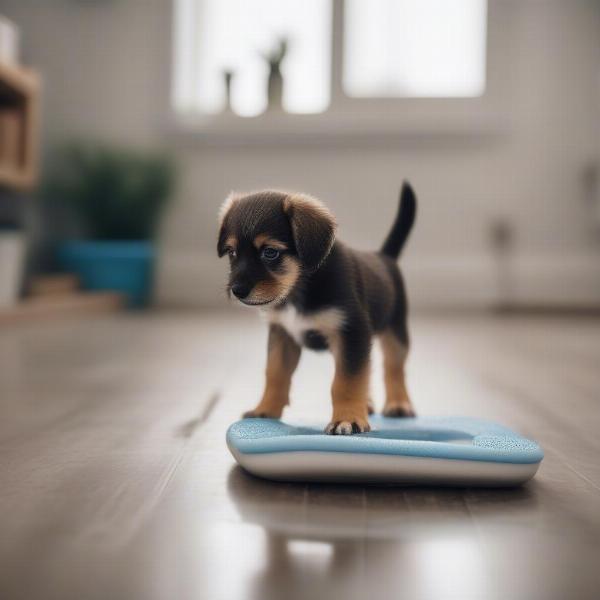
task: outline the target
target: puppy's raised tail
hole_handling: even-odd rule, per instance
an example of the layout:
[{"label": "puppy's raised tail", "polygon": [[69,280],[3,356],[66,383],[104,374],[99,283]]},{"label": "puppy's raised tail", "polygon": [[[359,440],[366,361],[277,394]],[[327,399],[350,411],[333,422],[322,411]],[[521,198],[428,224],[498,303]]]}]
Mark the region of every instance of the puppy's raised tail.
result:
[{"label": "puppy's raised tail", "polygon": [[416,214],[416,197],[410,184],[406,180],[403,184],[400,195],[399,207],[395,221],[388,235],[381,248],[380,252],[394,259],[398,258],[414,223]]}]

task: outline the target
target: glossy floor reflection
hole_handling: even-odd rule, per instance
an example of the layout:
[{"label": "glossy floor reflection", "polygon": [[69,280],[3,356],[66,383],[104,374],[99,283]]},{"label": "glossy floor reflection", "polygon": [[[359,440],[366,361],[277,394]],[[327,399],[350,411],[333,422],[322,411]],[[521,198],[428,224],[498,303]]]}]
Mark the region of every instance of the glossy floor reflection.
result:
[{"label": "glossy floor reflection", "polygon": [[[390,598],[395,589],[403,597],[426,598],[470,598],[499,597],[511,593],[512,585],[493,583],[493,570],[498,567],[496,553],[531,551],[538,540],[531,539],[523,529],[523,523],[537,506],[536,492],[528,488],[501,490],[473,490],[467,493],[459,489],[394,488],[364,488],[318,485],[280,484],[262,481],[234,467],[228,477],[228,491],[243,521],[260,527],[264,533],[263,551],[267,560],[253,579],[254,598],[277,597],[286,590],[294,597],[303,597],[308,590],[313,597],[359,597],[375,593]],[[493,525],[493,546],[487,543],[481,526],[490,526],[500,512],[502,522]],[[469,505],[477,503],[476,519]],[[509,520],[520,525],[509,526]]]},{"label": "glossy floor reflection", "polygon": [[[131,316],[4,330],[0,345],[0,599],[198,599],[215,600],[301,598],[529,599],[596,598],[600,583],[600,470],[599,457],[600,323],[591,320],[414,318],[414,347],[409,363],[409,385],[420,414],[461,414],[500,421],[539,441],[547,455],[535,479],[523,487],[511,489],[398,488],[274,483],[251,477],[236,466],[223,440],[227,426],[256,400],[263,379],[265,332],[262,323],[246,315],[169,315]],[[286,418],[328,419],[331,364],[324,356],[304,355],[292,392],[292,404]],[[374,397],[381,403],[382,391],[376,359]]]}]

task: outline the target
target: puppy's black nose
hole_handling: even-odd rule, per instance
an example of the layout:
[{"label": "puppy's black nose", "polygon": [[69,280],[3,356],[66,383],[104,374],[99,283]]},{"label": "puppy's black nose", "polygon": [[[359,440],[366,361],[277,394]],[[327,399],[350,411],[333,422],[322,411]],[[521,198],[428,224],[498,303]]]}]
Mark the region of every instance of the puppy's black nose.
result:
[{"label": "puppy's black nose", "polygon": [[236,283],[231,286],[232,293],[238,298],[242,299],[246,297],[249,293],[251,288],[247,284],[241,283]]}]

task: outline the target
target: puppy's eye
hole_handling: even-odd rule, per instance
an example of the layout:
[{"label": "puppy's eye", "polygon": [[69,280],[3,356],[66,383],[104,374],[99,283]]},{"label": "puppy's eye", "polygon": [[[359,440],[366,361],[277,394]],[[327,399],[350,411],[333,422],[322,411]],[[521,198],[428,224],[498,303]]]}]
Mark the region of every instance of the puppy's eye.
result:
[{"label": "puppy's eye", "polygon": [[227,252],[229,256],[229,257],[234,258],[237,256],[237,252],[233,249],[228,247]]},{"label": "puppy's eye", "polygon": [[271,247],[265,247],[264,249],[263,247],[261,254],[261,258],[266,259],[264,260],[270,261],[274,260],[278,258],[280,254],[280,251],[275,248]]}]

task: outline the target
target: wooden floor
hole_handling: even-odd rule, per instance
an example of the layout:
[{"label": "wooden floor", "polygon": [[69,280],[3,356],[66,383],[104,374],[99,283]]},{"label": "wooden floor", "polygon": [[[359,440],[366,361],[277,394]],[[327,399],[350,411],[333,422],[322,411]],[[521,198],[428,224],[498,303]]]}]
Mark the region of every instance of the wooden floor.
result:
[{"label": "wooden floor", "polygon": [[[95,320],[5,327],[0,333],[0,599],[91,600],[183,599],[216,600],[299,598],[536,599],[599,598],[600,583],[600,320],[533,318],[413,318],[413,350],[408,365],[409,387],[420,414],[464,414],[498,420],[540,441],[547,455],[535,479],[522,488],[506,490],[383,488],[268,483],[246,475],[235,465],[224,444],[225,427],[255,402],[261,390],[266,338],[263,324],[252,314],[113,316]],[[289,417],[329,418],[330,359],[325,355],[304,354],[295,383]],[[374,393],[381,404],[382,387],[377,366]]]}]

